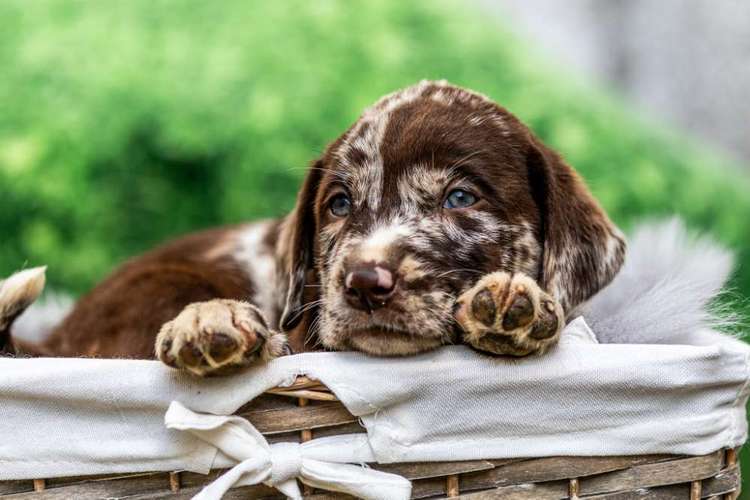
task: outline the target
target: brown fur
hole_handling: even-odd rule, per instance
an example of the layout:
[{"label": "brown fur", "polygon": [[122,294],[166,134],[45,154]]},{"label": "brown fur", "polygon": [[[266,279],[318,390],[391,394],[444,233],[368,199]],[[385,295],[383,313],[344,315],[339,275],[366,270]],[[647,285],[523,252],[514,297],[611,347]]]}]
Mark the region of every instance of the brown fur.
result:
[{"label": "brown fur", "polygon": [[127,262],[85,296],[80,299],[73,310],[44,343],[37,347],[35,354],[61,356],[86,356],[152,358],[154,354],[154,337],[163,324],[172,319],[185,307],[191,303],[221,298],[241,300],[249,296],[253,288],[245,274],[230,257],[231,252],[218,253],[214,250],[232,243],[239,228],[227,228],[206,231],[181,238]]},{"label": "brown fur", "polygon": [[[368,110],[314,162],[303,184],[294,211],[284,219],[260,228],[242,226],[208,231],[180,239],[125,264],[80,301],[72,313],[37,350],[37,354],[74,356],[153,357],[155,335],[161,330],[156,352],[168,364],[204,374],[241,366],[257,358],[259,344],[276,346],[262,356],[278,355],[283,330],[295,352],[322,346],[332,349],[357,349],[376,354],[409,354],[460,341],[495,354],[526,354],[543,351],[555,343],[566,314],[609,282],[622,264],[625,241],[574,171],[509,112],[481,95],[440,82],[424,82],[382,98]],[[377,266],[397,283],[376,309],[355,307],[357,299],[345,283],[349,272],[364,267]],[[197,309],[213,316],[212,325],[192,325],[180,313],[191,303],[230,299]],[[475,205],[457,209],[445,206],[445,196],[457,188],[476,195]],[[345,216],[332,215],[330,204],[338,195],[350,198],[351,212]],[[209,353],[227,352],[238,349],[224,364]]]}]

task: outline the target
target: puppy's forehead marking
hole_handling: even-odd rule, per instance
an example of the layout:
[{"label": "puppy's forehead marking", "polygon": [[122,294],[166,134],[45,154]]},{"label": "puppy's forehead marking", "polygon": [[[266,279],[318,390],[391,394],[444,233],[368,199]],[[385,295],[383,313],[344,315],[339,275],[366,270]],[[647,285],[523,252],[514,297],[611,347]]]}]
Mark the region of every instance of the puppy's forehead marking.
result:
[{"label": "puppy's forehead marking", "polygon": [[[380,205],[383,189],[383,161],[381,150],[383,139],[389,123],[391,112],[399,107],[415,100],[421,95],[422,87],[418,85],[385,97],[366,110],[347,136],[343,140],[341,144],[333,154],[346,168],[353,169],[351,177],[351,188],[354,192],[355,197],[360,200],[365,200],[370,209],[377,210]],[[349,161],[353,159],[358,161]]]},{"label": "puppy's forehead marking", "polygon": [[[376,210],[381,206],[384,188],[384,176],[383,151],[385,135],[394,113],[420,99],[428,99],[443,106],[448,106],[458,103],[474,110],[468,119],[469,125],[477,126],[492,124],[500,128],[501,133],[507,133],[507,125],[493,102],[484,95],[451,86],[446,81],[423,81],[418,84],[385,96],[365,111],[332,154],[349,172],[350,186],[356,199],[365,202],[370,210]],[[424,173],[425,169],[420,169],[419,173],[410,176],[415,186],[423,186],[429,191],[438,180],[429,178]]]},{"label": "puppy's forehead marking", "polygon": [[355,193],[355,199],[366,200],[369,208],[376,211],[380,204],[383,182],[383,162],[379,147],[385,128],[376,124],[366,128],[367,132],[355,138],[352,145],[365,154],[358,167],[352,175],[352,189]]}]

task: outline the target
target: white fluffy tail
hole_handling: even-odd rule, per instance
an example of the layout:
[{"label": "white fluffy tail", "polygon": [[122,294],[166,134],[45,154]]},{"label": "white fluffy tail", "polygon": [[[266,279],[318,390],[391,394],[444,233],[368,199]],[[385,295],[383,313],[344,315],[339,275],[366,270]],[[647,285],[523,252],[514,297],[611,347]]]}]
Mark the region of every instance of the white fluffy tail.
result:
[{"label": "white fluffy tail", "polygon": [[58,326],[73,308],[75,301],[72,296],[62,293],[47,290],[40,298],[28,307],[26,311],[17,318],[11,329],[11,335],[13,339],[22,341],[26,343],[38,344],[43,342],[54,328]]},{"label": "white fluffy tail", "polygon": [[10,328],[15,319],[30,305],[38,298],[44,288],[46,267],[38,267],[18,272],[0,283],[0,351],[10,348]]},{"label": "white fluffy tail", "polygon": [[581,311],[601,343],[671,343],[678,344],[693,343],[690,337],[701,330],[710,329],[729,331],[736,320],[721,311],[716,302],[733,269],[733,255],[708,237],[692,237],[679,219],[664,222],[645,224],[637,228],[631,238],[625,264],[615,279],[582,307]]}]

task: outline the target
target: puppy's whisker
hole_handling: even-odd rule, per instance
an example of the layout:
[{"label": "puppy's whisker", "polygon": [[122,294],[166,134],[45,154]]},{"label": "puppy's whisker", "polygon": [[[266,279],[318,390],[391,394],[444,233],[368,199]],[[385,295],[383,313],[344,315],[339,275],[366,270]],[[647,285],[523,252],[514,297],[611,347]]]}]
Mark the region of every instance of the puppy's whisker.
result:
[{"label": "puppy's whisker", "polygon": [[319,300],[313,301],[305,304],[298,310],[302,313],[306,312],[315,307],[322,305],[324,302],[323,298]]},{"label": "puppy's whisker", "polygon": [[314,338],[312,337],[317,337],[316,341],[313,347],[320,342],[320,336],[315,334],[317,334],[320,322],[320,315],[312,321],[307,330],[305,335],[304,344],[306,345]]},{"label": "puppy's whisker", "polygon": [[485,274],[485,272],[474,269],[462,268],[454,269],[443,272],[436,275],[436,278],[441,278],[452,274],[463,273],[468,273],[477,275],[481,275]]},{"label": "puppy's whisker", "polygon": [[305,344],[308,344],[315,336],[315,341],[311,347],[314,350],[322,345],[322,341],[321,336],[317,334],[320,328],[321,316],[317,316],[311,324],[308,329],[306,333],[305,340]]},{"label": "puppy's whisker", "polygon": [[303,304],[296,310],[290,319],[294,321],[308,311],[314,307],[322,305],[324,300],[320,299],[315,301],[314,301]]}]

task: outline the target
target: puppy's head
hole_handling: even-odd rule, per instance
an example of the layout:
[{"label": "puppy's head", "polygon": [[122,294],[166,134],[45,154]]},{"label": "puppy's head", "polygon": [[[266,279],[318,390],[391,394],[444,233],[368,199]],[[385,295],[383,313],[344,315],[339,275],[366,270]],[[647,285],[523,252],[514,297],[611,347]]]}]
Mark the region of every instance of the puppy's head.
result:
[{"label": "puppy's head", "polygon": [[303,186],[297,204],[284,229],[286,268],[290,281],[282,328],[291,329],[307,313],[314,315],[313,327],[324,346],[335,349],[354,349],[382,355],[417,353],[451,341],[456,333],[452,313],[455,299],[486,273],[495,271],[522,272],[537,279],[568,311],[609,282],[623,262],[624,240],[573,170],[511,114],[483,96],[440,82],[423,82],[380,99],[314,163]]}]

